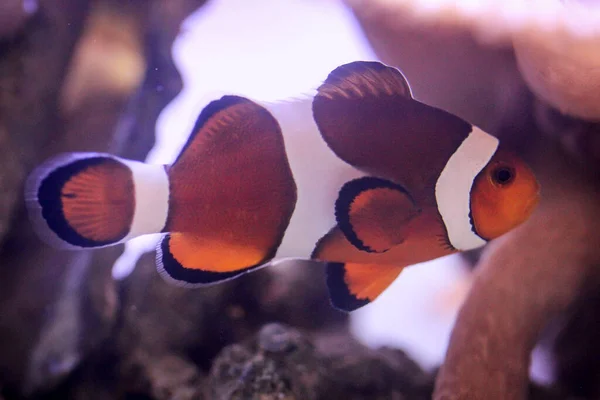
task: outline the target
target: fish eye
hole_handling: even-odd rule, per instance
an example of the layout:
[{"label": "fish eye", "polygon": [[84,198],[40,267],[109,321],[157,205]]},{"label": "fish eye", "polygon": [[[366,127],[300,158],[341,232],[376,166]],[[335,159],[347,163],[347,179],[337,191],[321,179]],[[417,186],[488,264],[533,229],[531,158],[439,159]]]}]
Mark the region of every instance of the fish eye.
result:
[{"label": "fish eye", "polygon": [[495,183],[499,185],[504,186],[509,184],[513,181],[515,176],[515,172],[512,168],[505,166],[501,166],[494,169],[492,173],[492,178]]}]

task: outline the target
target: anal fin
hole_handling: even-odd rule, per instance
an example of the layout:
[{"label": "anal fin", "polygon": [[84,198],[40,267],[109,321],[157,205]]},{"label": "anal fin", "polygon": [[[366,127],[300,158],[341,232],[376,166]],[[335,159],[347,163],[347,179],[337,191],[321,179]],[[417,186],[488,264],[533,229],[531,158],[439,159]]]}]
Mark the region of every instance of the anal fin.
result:
[{"label": "anal fin", "polygon": [[327,284],[332,305],[338,309],[348,312],[353,311],[370,303],[376,299],[382,292],[386,290],[402,271],[404,267],[388,265],[347,263],[327,263]]}]

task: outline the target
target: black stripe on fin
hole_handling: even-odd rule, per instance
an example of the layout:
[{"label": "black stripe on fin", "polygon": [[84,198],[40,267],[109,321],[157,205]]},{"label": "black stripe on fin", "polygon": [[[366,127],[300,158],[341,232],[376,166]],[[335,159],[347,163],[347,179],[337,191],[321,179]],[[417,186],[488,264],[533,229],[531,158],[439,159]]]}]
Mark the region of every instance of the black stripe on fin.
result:
[{"label": "black stripe on fin", "polygon": [[359,299],[351,293],[345,280],[345,264],[343,263],[331,262],[326,264],[326,280],[331,303],[335,308],[345,312],[350,312],[362,307],[370,303],[369,299]]},{"label": "black stripe on fin", "polygon": [[156,250],[156,263],[159,274],[168,282],[180,286],[193,288],[212,285],[234,279],[242,275],[261,268],[268,264],[263,264],[257,265],[231,272],[217,272],[198,269],[187,268],[180,264],[173,256],[170,251],[169,246],[170,234],[166,234],[158,244]]}]

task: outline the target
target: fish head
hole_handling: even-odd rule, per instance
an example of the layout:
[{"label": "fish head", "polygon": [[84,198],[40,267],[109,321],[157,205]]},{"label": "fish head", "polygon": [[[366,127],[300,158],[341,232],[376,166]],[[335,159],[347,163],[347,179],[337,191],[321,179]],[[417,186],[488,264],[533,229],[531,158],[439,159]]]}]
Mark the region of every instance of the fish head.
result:
[{"label": "fish head", "polygon": [[499,147],[495,154],[476,177],[473,183],[470,196],[471,204],[471,213],[473,226],[478,235],[487,240],[491,240],[504,234],[526,221],[535,209],[539,201],[540,193],[540,186],[533,171],[520,157],[503,148]]}]

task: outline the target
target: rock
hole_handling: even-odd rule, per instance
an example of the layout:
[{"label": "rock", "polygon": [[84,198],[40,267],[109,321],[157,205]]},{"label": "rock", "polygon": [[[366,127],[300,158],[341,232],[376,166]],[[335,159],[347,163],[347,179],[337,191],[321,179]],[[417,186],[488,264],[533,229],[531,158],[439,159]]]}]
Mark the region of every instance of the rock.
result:
[{"label": "rock", "polygon": [[528,397],[529,400],[584,400],[581,398],[567,394],[563,391],[555,387],[546,387],[540,386],[536,384],[530,383]]},{"label": "rock", "polygon": [[231,301],[235,298],[235,281],[216,286],[193,290],[172,285],[163,280],[156,271],[154,251],[142,256],[133,272],[122,283],[120,289],[122,305],[122,328],[115,334],[122,355],[133,354],[140,348],[143,352],[184,354],[194,352],[195,358],[200,360],[209,359],[225,344],[234,339],[242,339],[233,333],[233,328],[241,322],[246,322],[246,311]]},{"label": "rock", "polygon": [[[323,267],[318,264],[290,264],[284,267],[291,270],[275,272],[268,267],[231,281],[208,287],[193,289],[178,287],[163,280],[156,271],[155,252],[142,255],[132,274],[123,281],[120,289],[122,305],[122,326],[116,334],[119,348],[123,354],[134,353],[133,349],[143,349],[144,352],[186,354],[207,370],[210,366],[210,362],[222,347],[243,340],[251,335],[266,321],[279,321],[312,330],[346,327],[347,315],[335,310],[330,306],[326,289]],[[310,290],[301,290],[310,286]]]},{"label": "rock", "polygon": [[[328,332],[347,329],[347,316],[332,309],[327,299],[324,282],[314,276],[323,268],[315,265],[290,265],[293,271],[272,273],[266,269],[220,285],[194,290],[182,288],[166,283],[156,272],[154,252],[142,256],[133,273],[118,286],[118,300],[112,303],[120,314],[108,337],[102,329],[102,325],[96,326],[96,335],[103,335],[105,340],[67,360],[71,360],[65,371],[75,370],[69,375],[55,376],[54,384],[68,377],[55,391],[48,391],[48,397],[100,400],[135,396],[154,399],[202,399],[205,384],[204,372],[210,369],[214,358],[224,346],[249,339],[266,320],[289,321],[314,332]],[[274,354],[285,353],[304,346],[305,340],[298,332],[276,324],[265,326],[259,335],[259,346],[263,351]],[[57,352],[64,359],[74,351],[56,341],[44,348]],[[69,343],[72,325],[64,326],[53,337]],[[304,293],[288,290],[293,277],[298,287],[314,287]],[[67,323],[71,320],[61,316],[50,321]],[[102,312],[87,312],[91,316],[115,311],[106,309]],[[83,331],[81,336],[89,340],[95,336]],[[100,286],[97,278],[85,280]],[[273,392],[285,390],[280,386],[275,386]],[[307,309],[302,308],[303,303],[313,305]],[[89,325],[79,323],[78,330]],[[41,381],[50,382],[46,376]]]},{"label": "rock", "polygon": [[[201,400],[205,398],[202,393],[203,383],[203,376],[195,365],[190,361],[174,355],[154,355],[139,353],[133,368],[123,367],[126,372],[122,380],[126,383],[126,391],[129,396],[146,396],[158,400]],[[138,376],[127,376],[136,370]]]},{"label": "rock", "polygon": [[275,267],[267,267],[264,272],[269,274],[269,284],[264,286],[255,295],[258,302],[257,310],[264,318],[260,323],[271,320],[289,324],[295,327],[307,330],[328,330],[345,327],[348,321],[348,314],[339,311],[331,306],[328,291],[326,285],[325,269],[322,264],[305,261],[294,261],[280,264]]},{"label": "rock", "polygon": [[171,354],[157,353],[149,353],[137,351],[126,360],[119,357],[116,353],[113,344],[109,341],[92,353],[88,357],[74,372],[71,376],[56,389],[37,399],[39,400],[63,398],[77,400],[105,400],[129,398],[134,399],[138,398],[162,400],[200,400],[204,399],[202,394],[204,377],[196,365],[184,357]]},{"label": "rock", "polygon": [[264,326],[259,332],[257,336],[257,341],[259,348],[266,352],[273,353],[284,353],[295,349],[300,341],[299,332],[291,330],[282,325],[276,323],[272,323]]},{"label": "rock", "polygon": [[20,33],[28,19],[37,11],[38,5],[37,0],[4,0],[0,5],[0,40],[5,40],[13,38],[19,33]]},{"label": "rock", "polygon": [[[242,346],[234,344],[224,349],[221,355],[213,365],[208,388],[208,397],[214,399],[262,399],[269,400],[273,399],[292,400],[303,398],[295,394],[287,377],[282,375],[279,367],[274,361],[254,354]],[[309,395],[306,399],[315,398]]]},{"label": "rock", "polygon": [[573,305],[551,347],[555,356],[555,374],[560,385],[568,390],[568,392],[583,398],[600,398],[600,343],[597,339],[600,334],[600,294],[599,285],[586,285],[580,299]]},{"label": "rock", "polygon": [[[72,292],[80,292],[83,278],[88,274],[88,270],[76,268],[69,256],[42,246],[32,232],[24,211],[22,189],[25,176],[34,163],[38,162],[51,132],[61,131],[57,109],[57,101],[73,48],[80,34],[88,7],[87,1],[62,1],[60,5],[49,2],[40,3],[34,20],[15,38],[0,43],[0,86],[2,90],[0,96],[0,185],[2,192],[0,199],[0,286],[0,367],[1,384],[6,391],[30,391],[45,385],[47,377],[62,376],[77,362],[79,341],[60,340],[67,327],[80,327],[80,307]],[[64,328],[50,320],[56,315],[68,316]],[[55,352],[50,349],[53,343],[59,344]]]},{"label": "rock", "polygon": [[333,383],[328,388],[322,398],[377,399],[430,399],[433,389],[434,375],[427,373],[402,350],[384,347],[376,350],[370,349],[359,343],[349,335],[344,333],[331,335],[320,335],[314,338],[317,349],[331,361],[330,379]]},{"label": "rock", "polygon": [[[35,15],[8,40],[0,40],[0,160],[0,188],[0,274],[0,383],[7,394],[16,395],[50,392],[86,365],[87,358],[96,352],[109,337],[117,321],[119,302],[111,272],[112,265],[122,251],[122,246],[88,252],[67,252],[54,250],[43,244],[33,232],[25,211],[22,192],[24,179],[32,168],[49,156],[65,151],[108,151],[134,159],[143,159],[154,143],[154,123],[162,107],[174,97],[181,87],[180,77],[172,67],[169,50],[182,19],[203,1],[162,1],[142,2],[128,9],[130,16],[115,20],[129,25],[116,30],[104,29],[107,19],[97,18],[98,13],[123,13],[122,2],[103,1],[94,3],[93,10],[85,0],[62,1],[59,5],[50,1],[40,0]],[[126,59],[143,59],[146,72],[127,67],[134,72],[126,77],[129,83],[123,84],[123,77],[113,70],[121,64],[115,59],[100,68],[97,62],[86,62],[91,55],[76,45],[83,31],[87,36],[80,44],[107,46]],[[118,38],[119,32],[136,32],[139,46],[121,46]],[[96,66],[96,80],[85,79],[89,66]],[[132,97],[132,93],[138,86],[155,88]],[[88,11],[101,23],[88,25]],[[103,36],[107,31],[117,35],[112,41]],[[131,54],[143,48],[149,49],[146,54]],[[163,85],[167,90],[157,91],[155,85]]]},{"label": "rock", "polygon": [[[87,355],[92,350],[108,337],[116,319],[117,301],[114,283],[103,267],[103,259],[99,254],[83,253],[80,257],[93,257],[89,264],[75,257],[69,266],[56,300],[49,308],[49,314],[40,330],[37,342],[33,348],[24,385],[25,392],[30,393],[51,388],[67,376]],[[113,249],[112,254],[117,253],[119,249]]]},{"label": "rock", "polygon": [[208,397],[212,399],[398,399],[430,399],[434,381],[401,351],[388,349],[370,350],[351,339],[347,333],[307,335],[287,326],[279,324],[266,324],[255,337],[240,344],[234,344],[223,349],[212,366],[207,385]]},{"label": "rock", "polygon": [[[60,129],[57,112],[57,101],[67,69],[73,49],[82,29],[88,7],[88,1],[68,0],[59,6],[45,1],[39,4],[35,19],[16,39],[0,42],[0,88],[0,153],[2,164],[0,170],[0,185],[2,192],[0,199],[0,241],[4,237],[22,204],[22,183],[29,170],[38,162],[49,137],[49,132],[55,132]],[[15,0],[9,0],[7,4],[11,4]]]},{"label": "rock", "polygon": [[86,358],[77,367],[61,384],[51,390],[37,396],[36,400],[68,399],[77,400],[107,400],[119,398],[120,388],[118,361],[111,346],[105,342],[87,354]]},{"label": "rock", "polygon": [[149,132],[154,132],[157,118],[165,106],[181,91],[183,84],[172,59],[172,44],[179,32],[182,21],[191,13],[205,4],[207,0],[155,0],[151,1],[137,0],[126,2],[115,0],[104,0],[110,4],[121,9],[125,13],[130,13],[136,16],[141,29],[139,33],[143,40],[143,47],[146,60],[146,67],[144,80],[132,97],[116,128],[113,149],[125,157],[136,159],[144,158],[154,142],[148,147],[147,137]]}]

